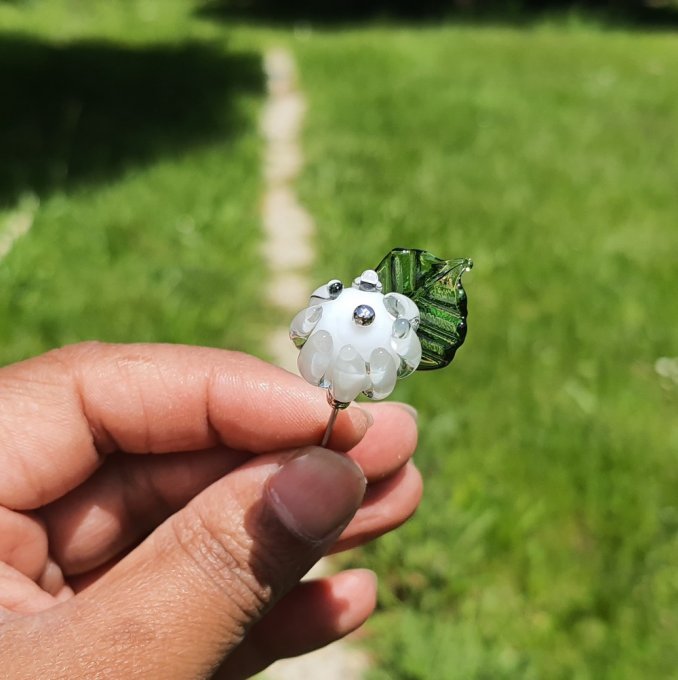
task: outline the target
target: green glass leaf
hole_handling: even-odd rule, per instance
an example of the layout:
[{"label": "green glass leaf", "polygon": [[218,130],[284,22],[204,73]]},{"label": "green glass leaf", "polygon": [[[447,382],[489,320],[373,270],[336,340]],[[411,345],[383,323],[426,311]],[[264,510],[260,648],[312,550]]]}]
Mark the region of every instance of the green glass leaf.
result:
[{"label": "green glass leaf", "polygon": [[417,332],[422,346],[422,359],[418,370],[431,370],[445,367],[451,362],[458,348],[463,344],[467,330],[467,300],[461,279],[464,272],[472,268],[473,262],[469,259],[442,260],[423,250],[398,248],[391,251],[376,268],[384,293],[395,292],[403,294],[412,299],[418,306],[422,318]]}]

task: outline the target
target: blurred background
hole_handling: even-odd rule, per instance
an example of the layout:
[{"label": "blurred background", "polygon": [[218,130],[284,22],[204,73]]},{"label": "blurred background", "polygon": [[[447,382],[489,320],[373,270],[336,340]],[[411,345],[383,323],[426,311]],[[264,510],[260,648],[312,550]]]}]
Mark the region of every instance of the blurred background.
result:
[{"label": "blurred background", "polygon": [[315,261],[307,273],[314,286],[335,277],[348,281],[395,246],[423,247],[442,257],[472,256],[477,267],[464,279],[469,298],[469,333],[451,368],[403,380],[394,394],[420,411],[421,439],[418,461],[427,486],[421,510],[405,528],[342,560],[375,568],[381,580],[379,612],[362,639],[371,656],[371,680],[678,678],[678,6],[671,2],[483,2],[479,0],[364,2],[199,2],[195,0],[0,0],[0,363],[8,363],[66,343],[83,340],[184,342],[234,348],[270,357],[266,338],[288,319],[264,300],[268,264],[262,256],[263,141],[259,126],[266,95],[262,56],[273,45],[292,53],[308,108],[301,140],[306,161],[295,190],[316,223]]}]

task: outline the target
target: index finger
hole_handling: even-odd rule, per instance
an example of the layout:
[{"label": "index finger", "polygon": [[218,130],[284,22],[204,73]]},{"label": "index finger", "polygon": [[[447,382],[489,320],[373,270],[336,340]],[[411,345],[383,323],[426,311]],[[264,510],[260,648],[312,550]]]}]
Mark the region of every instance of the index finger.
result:
[{"label": "index finger", "polygon": [[[133,453],[158,453],[199,450],[220,444],[235,450],[259,453],[319,443],[330,411],[323,391],[309,385],[299,377],[246,354],[215,349],[175,345],[143,344],[120,345],[85,343],[53,351],[39,357],[0,369],[0,504],[17,509],[34,508],[56,499],[88,477],[106,454],[118,450]],[[339,415],[331,443],[336,450],[348,450],[363,437],[371,418],[359,408],[351,407]]]}]

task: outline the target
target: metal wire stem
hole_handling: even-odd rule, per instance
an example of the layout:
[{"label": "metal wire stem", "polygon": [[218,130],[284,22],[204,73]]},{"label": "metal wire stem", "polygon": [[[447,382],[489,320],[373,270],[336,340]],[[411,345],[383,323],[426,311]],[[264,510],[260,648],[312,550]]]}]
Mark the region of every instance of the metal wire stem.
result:
[{"label": "metal wire stem", "polygon": [[328,401],[332,407],[332,411],[330,415],[320,446],[324,448],[326,447],[331,437],[339,411],[349,407],[349,402],[340,402],[331,397],[328,392]]}]

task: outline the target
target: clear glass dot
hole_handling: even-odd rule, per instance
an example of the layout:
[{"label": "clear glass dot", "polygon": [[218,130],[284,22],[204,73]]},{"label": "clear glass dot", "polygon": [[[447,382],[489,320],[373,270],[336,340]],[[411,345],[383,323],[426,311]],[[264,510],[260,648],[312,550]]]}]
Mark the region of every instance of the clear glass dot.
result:
[{"label": "clear glass dot", "polygon": [[328,290],[332,299],[335,299],[341,293],[343,289],[343,283],[339,280],[331,280],[328,285]]},{"label": "clear glass dot", "polygon": [[393,336],[399,339],[404,338],[410,331],[411,327],[410,323],[407,319],[403,318],[399,318],[394,321],[393,327]]}]

